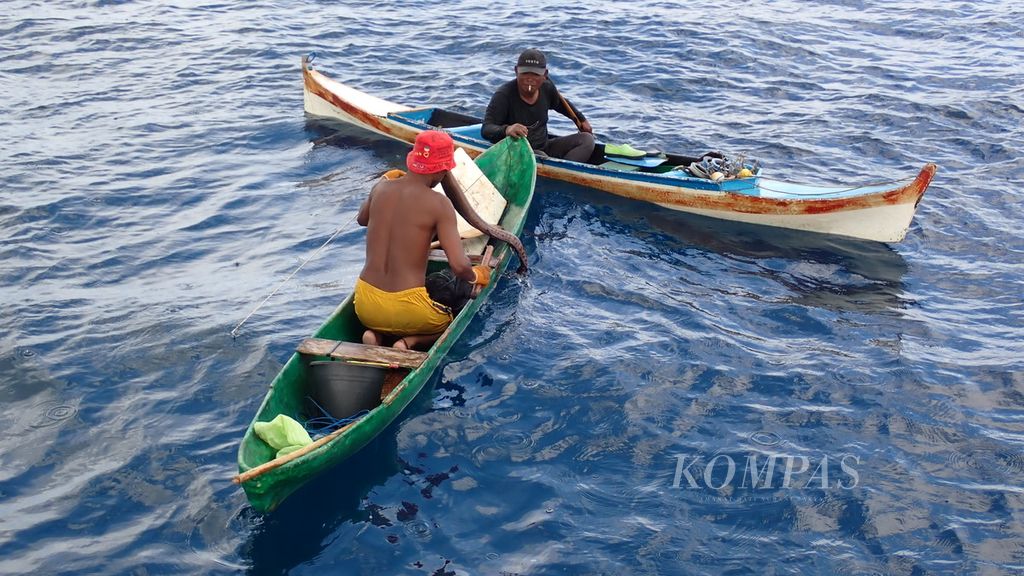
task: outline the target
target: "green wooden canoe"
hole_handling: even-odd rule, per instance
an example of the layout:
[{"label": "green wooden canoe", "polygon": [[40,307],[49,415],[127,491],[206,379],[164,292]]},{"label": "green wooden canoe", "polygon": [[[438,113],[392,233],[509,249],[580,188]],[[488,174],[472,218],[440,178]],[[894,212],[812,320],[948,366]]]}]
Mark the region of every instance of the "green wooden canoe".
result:
[{"label": "green wooden canoe", "polygon": [[[404,351],[384,347],[364,346],[360,342],[364,329],[354,312],[352,295],[346,298],[312,337],[303,341],[273,381],[257,413],[245,432],[238,453],[239,474],[233,481],[242,485],[252,507],[261,512],[271,511],[288,496],[317,474],[344,461],[362,448],[393,422],[419,392],[493,290],[514,252],[503,242],[494,248],[492,262],[497,261],[491,283],[474,299],[470,301],[434,345],[426,352]],[[307,417],[307,396],[309,392],[310,362],[330,359],[345,361],[370,361],[389,366],[384,400],[363,418],[316,441],[301,451],[275,459],[275,451],[254,433],[254,423],[272,421],[278,414],[286,414],[302,423]],[[517,235],[521,234],[533,195],[536,173],[534,155],[525,139],[505,139],[477,157],[475,163],[508,202],[499,222],[501,227]],[[443,261],[431,261],[429,268],[432,272],[447,265]],[[397,386],[388,393],[387,388],[397,382]]]}]

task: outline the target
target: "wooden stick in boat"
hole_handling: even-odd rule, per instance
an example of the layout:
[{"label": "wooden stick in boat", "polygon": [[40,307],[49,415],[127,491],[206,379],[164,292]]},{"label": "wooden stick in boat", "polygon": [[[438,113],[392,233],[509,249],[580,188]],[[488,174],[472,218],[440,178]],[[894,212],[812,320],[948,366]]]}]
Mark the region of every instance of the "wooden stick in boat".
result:
[{"label": "wooden stick in boat", "polygon": [[300,449],[265,463],[233,477],[231,482],[238,484],[251,480],[269,471],[277,468],[331,441],[359,422],[357,421],[348,424],[329,434]]},{"label": "wooden stick in boat", "polygon": [[568,111],[574,123],[577,127],[579,131],[583,131],[583,127],[582,123],[564,96],[559,93],[559,97],[561,101],[565,107]]},{"label": "wooden stick in boat", "polygon": [[495,265],[492,260],[493,252],[494,248],[492,244],[488,244],[485,249],[480,261],[489,267],[493,269]]}]

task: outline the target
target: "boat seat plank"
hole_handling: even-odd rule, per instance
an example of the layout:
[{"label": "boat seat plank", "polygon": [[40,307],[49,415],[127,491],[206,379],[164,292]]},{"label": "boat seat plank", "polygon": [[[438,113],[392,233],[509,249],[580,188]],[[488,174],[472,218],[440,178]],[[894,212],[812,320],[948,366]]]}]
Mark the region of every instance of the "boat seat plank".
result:
[{"label": "boat seat plank", "polygon": [[[428,255],[428,259],[431,261],[448,263],[447,257],[444,251],[440,249],[432,249]],[[472,264],[475,265],[482,263],[484,259],[484,255],[478,254],[466,254]],[[497,264],[497,260],[492,257],[488,265],[494,268]]]},{"label": "boat seat plank", "polygon": [[307,338],[301,342],[297,349],[298,353],[317,356],[325,356],[337,359],[376,362],[396,366],[401,368],[416,369],[424,362],[428,355],[423,352],[397,349],[391,347],[367,345],[356,343],[317,338]]}]

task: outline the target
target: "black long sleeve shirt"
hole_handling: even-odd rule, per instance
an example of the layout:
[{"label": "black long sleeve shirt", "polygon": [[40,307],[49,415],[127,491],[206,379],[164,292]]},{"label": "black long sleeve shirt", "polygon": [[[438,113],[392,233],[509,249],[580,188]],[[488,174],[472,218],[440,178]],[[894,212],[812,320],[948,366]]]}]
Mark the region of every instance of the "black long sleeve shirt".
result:
[{"label": "black long sleeve shirt", "polygon": [[[536,150],[544,150],[548,139],[547,124],[549,110],[554,110],[572,119],[574,114],[580,123],[586,119],[568,100],[563,100],[554,84],[548,79],[540,86],[538,100],[532,105],[525,103],[519,95],[516,81],[512,80],[504,84],[494,93],[486,111],[482,127],[482,135],[494,144],[506,137],[505,130],[507,126],[517,123],[530,127],[528,137],[531,147]],[[571,110],[565,107],[567,103]]]}]

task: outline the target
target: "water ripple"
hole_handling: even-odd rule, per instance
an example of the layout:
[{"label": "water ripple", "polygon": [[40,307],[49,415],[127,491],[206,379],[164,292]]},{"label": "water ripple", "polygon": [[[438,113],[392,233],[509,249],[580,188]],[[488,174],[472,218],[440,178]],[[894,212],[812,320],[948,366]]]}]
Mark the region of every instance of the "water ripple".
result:
[{"label": "water ripple", "polygon": [[[380,4],[214,3],[47,3],[11,0],[0,17],[0,262],[0,418],[5,422],[0,495],[9,509],[0,554],[3,573],[127,573],[324,572],[345,564],[384,574],[425,568],[458,573],[745,573],[772,557],[780,570],[808,573],[1016,572],[1024,554],[1013,505],[1024,464],[1021,273],[1024,172],[1023,11],[1007,0],[925,6],[905,0],[743,3],[709,9],[695,3],[545,3],[446,5],[417,1],[382,10]],[[553,80],[585,112],[601,139],[666,150],[722,150],[759,159],[770,174],[803,182],[849,183],[903,178],[929,160],[941,166],[904,243],[890,246],[763,229],[684,215],[570,185],[541,180],[523,238],[534,266],[525,278],[506,277],[441,369],[444,383],[428,391],[362,455],[358,470],[341,465],[296,498],[295,508],[264,517],[253,513],[231,483],[238,438],[287,355],[349,291],[363,259],[363,229],[351,224],[358,206],[381,171],[403,163],[406,145],[303,115],[298,56],[316,49],[325,72],[386,99],[481,114],[494,87],[510,77],[515,56],[528,43],[547,51]],[[671,487],[677,456],[857,458],[858,488],[755,493]],[[326,255],[311,263],[231,339],[227,331],[334,231],[346,226]],[[365,514],[370,498],[384,510],[419,510],[388,531]],[[430,484],[431,474],[450,470],[451,482]]]}]

